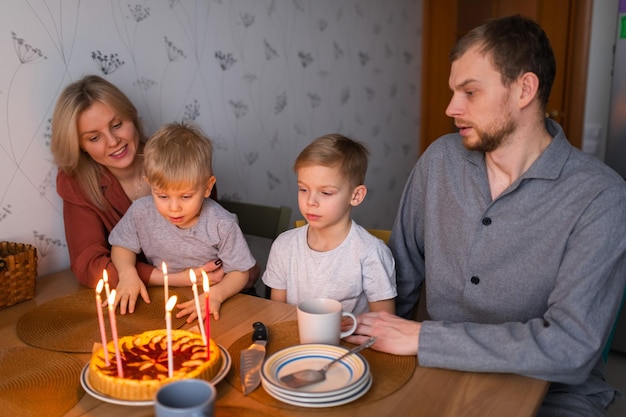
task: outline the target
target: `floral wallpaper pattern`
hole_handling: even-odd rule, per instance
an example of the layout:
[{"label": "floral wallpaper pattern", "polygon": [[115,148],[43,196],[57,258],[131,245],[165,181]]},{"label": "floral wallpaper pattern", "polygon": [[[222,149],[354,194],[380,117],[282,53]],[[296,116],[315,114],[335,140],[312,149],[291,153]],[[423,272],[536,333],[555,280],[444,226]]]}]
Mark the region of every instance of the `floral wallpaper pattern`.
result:
[{"label": "floral wallpaper pattern", "polygon": [[291,205],[294,219],[299,218],[293,161],[302,148],[317,136],[336,131],[364,142],[372,154],[366,182],[369,191],[364,203],[353,211],[355,220],[366,227],[391,228],[404,182],[417,159],[420,105],[422,0],[123,0],[7,0],[0,2],[0,92],[0,239],[33,244],[38,248],[40,275],[69,267],[63,226],[62,203],[55,191],[56,170],[50,152],[50,120],[56,98],[65,85],[89,73],[101,75],[121,88],[136,103],[149,135],[165,122],[189,120],[197,122],[215,143],[214,165],[220,197],[269,205]]}]

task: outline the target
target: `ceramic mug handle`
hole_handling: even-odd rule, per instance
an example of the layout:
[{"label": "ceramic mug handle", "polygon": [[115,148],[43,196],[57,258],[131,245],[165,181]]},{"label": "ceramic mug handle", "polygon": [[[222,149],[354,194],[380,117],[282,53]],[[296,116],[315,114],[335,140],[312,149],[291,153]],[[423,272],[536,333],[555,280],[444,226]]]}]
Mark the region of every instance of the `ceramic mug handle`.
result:
[{"label": "ceramic mug handle", "polygon": [[340,339],[342,339],[353,334],[356,330],[357,326],[357,322],[356,317],[351,313],[343,311],[342,314],[343,317],[348,317],[352,319],[352,325],[350,329],[344,332],[340,332]]}]

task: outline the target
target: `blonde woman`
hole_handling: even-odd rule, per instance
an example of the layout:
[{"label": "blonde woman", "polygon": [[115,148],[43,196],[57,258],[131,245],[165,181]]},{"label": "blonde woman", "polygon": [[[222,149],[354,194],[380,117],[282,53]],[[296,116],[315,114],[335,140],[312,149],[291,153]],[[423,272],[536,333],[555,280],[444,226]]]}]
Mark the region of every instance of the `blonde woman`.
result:
[{"label": "blonde woman", "polygon": [[[89,75],[66,86],[58,98],[52,120],[51,152],[58,167],[57,192],[63,200],[63,212],[66,236],[72,271],[80,283],[88,287],[94,288],[106,268],[111,286],[116,288],[119,278],[118,273],[111,261],[108,237],[110,232],[126,212],[134,200],[150,194],[150,188],[143,176],[143,148],[146,137],[136,108],[123,92],[103,78],[93,75]],[[136,267],[141,281],[147,285],[159,285],[163,283],[163,271],[147,263],[142,255],[137,258]],[[220,259],[197,266],[197,273],[202,269],[215,272],[210,274],[211,281],[217,283],[223,275]],[[179,280],[189,282],[189,276],[182,273],[169,275],[170,281]],[[121,312],[126,312],[126,305],[120,305]],[[129,307],[129,312],[134,312],[134,302]]]}]

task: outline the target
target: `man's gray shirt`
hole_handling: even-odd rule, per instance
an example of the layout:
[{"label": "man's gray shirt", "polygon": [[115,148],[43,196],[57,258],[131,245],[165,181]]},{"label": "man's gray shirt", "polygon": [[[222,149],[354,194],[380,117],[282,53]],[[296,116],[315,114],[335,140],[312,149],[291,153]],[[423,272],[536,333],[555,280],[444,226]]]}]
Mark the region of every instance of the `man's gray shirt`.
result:
[{"label": "man's gray shirt", "polygon": [[470,371],[510,372],[561,383],[579,385],[576,389],[599,391],[610,388],[596,385],[598,378],[590,378],[591,370],[602,368],[601,354],[622,299],[626,277],[626,182],[612,170],[594,158],[572,147],[558,124],[548,119],[546,123],[553,140],[525,173],[493,201],[491,195],[483,153],[466,150],[458,133],[446,135],[433,143],[417,163],[405,187],[390,242],[396,262],[398,288],[397,313],[407,318],[417,300],[422,282],[426,279],[427,305],[431,321],[425,321],[421,328],[418,353],[420,365]]}]

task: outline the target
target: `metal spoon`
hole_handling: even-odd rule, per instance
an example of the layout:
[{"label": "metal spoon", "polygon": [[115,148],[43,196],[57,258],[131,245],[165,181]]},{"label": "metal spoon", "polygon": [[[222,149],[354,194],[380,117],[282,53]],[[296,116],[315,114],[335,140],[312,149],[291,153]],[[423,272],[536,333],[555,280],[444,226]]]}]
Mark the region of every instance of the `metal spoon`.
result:
[{"label": "metal spoon", "polygon": [[372,337],[362,344],[351,349],[341,356],[333,360],[322,368],[317,370],[311,369],[300,370],[281,377],[280,380],[286,385],[291,388],[299,388],[323,381],[326,379],[326,372],[332,365],[338,362],[347,356],[358,352],[373,345],[376,341],[376,337]]}]

